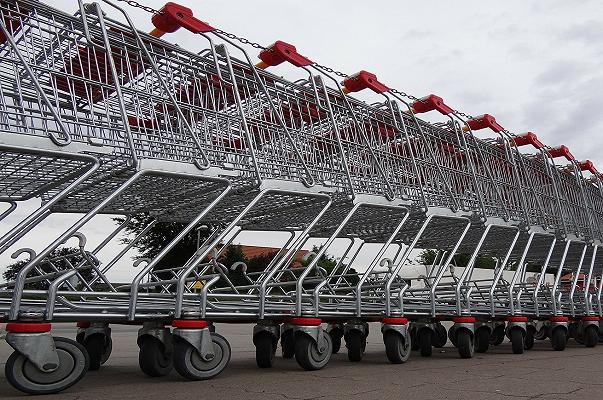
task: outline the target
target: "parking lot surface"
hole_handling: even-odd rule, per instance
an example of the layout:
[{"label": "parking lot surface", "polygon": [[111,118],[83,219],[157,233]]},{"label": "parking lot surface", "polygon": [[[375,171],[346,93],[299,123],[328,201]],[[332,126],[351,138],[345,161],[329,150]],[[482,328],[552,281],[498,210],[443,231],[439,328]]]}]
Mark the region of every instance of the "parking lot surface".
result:
[{"label": "parking lot surface", "polygon": [[[57,395],[42,396],[46,399],[173,399],[200,398],[204,400],[219,399],[351,399],[487,399],[491,400],[519,398],[532,399],[573,399],[580,398],[599,399],[603,383],[603,345],[590,350],[571,341],[564,352],[553,352],[548,341],[537,342],[534,349],[521,355],[513,355],[508,341],[468,360],[458,358],[457,350],[449,345],[442,349],[435,349],[431,358],[423,358],[415,351],[406,364],[394,365],[387,362],[378,325],[372,325],[364,359],[359,363],[348,362],[344,347],[323,370],[311,372],[302,370],[294,360],[277,359],[273,369],[260,369],[256,367],[251,325],[228,325],[216,324],[217,331],[228,339],[232,348],[232,360],[224,372],[213,380],[196,382],[186,381],[175,372],[163,378],[148,378],[139,370],[136,337],[137,326],[113,326],[113,352],[108,362],[98,371],[90,372],[76,385]],[[0,373],[0,398],[12,399],[26,396],[11,388],[4,378],[4,364]],[[52,331],[56,336],[75,337],[75,328],[57,323]],[[12,350],[5,342],[0,342],[0,362],[4,362]]]}]

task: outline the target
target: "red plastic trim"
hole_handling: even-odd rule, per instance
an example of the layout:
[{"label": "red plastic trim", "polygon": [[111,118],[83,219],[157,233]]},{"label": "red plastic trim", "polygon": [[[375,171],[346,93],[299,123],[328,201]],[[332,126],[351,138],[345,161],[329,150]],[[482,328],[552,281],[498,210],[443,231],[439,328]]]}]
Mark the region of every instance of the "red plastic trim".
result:
[{"label": "red plastic trim", "polygon": [[431,94],[418,100],[411,104],[411,107],[414,113],[423,113],[435,110],[439,112],[444,115],[447,115],[453,112],[454,110],[445,104],[442,98],[433,94]]},{"label": "red plastic trim", "polygon": [[575,159],[573,155],[571,153],[567,146],[563,145],[561,145],[551,149],[548,151],[549,155],[553,158],[564,157],[569,161],[574,161]]},{"label": "red plastic trim", "polygon": [[278,40],[266,49],[261,51],[258,56],[267,66],[276,66],[286,61],[297,67],[307,66],[313,64],[311,60],[303,56],[298,53],[295,46],[291,44]]},{"label": "red plastic trim", "polygon": [[506,319],[507,322],[528,322],[528,318],[524,316],[508,316]]},{"label": "red plastic trim", "polygon": [[455,323],[473,323],[477,322],[475,317],[467,316],[464,317],[455,317],[451,320]]},{"label": "red plastic trim", "polygon": [[407,318],[399,317],[386,317],[381,320],[382,324],[397,325],[404,325],[408,324],[408,320]]},{"label": "red plastic trim", "polygon": [[13,323],[6,323],[6,331],[13,333],[43,333],[51,331],[51,323],[34,323],[36,322],[20,323],[15,322]]},{"label": "red plastic trim", "polygon": [[527,132],[527,133],[520,135],[517,136],[513,138],[513,142],[518,146],[532,145],[534,148],[538,149],[542,149],[544,146],[539,140],[537,136],[533,133],[531,132]]},{"label": "red plastic trim", "polygon": [[388,92],[390,89],[386,86],[378,81],[376,75],[363,70],[350,76],[343,81],[342,84],[347,92],[357,92],[367,88],[372,90],[377,93],[381,93]]},{"label": "red plastic trim", "polygon": [[322,323],[321,319],[317,318],[294,317],[293,317],[288,322],[289,324],[297,326],[318,326]]},{"label": "red plastic trim", "polygon": [[484,114],[474,118],[467,121],[467,123],[472,130],[479,130],[489,128],[498,133],[505,129],[495,121],[497,120],[492,116],[488,114]]},{"label": "red plastic trim", "polygon": [[591,160],[586,160],[583,162],[578,163],[578,165],[581,171],[589,171],[594,175],[596,175],[598,172]]},{"label": "red plastic trim", "polygon": [[182,27],[194,33],[202,33],[214,31],[216,29],[201,20],[194,17],[191,9],[173,2],[168,2],[160,10],[161,14],[155,14],[151,20],[154,26],[160,31],[164,33],[173,33]]},{"label": "red plastic trim", "polygon": [[551,322],[568,322],[569,320],[569,318],[565,316],[553,316],[549,318],[550,323]]},{"label": "red plastic trim", "polygon": [[208,322],[204,320],[173,320],[172,323],[172,327],[176,328],[189,329],[202,329],[207,327],[208,326]]},{"label": "red plastic trim", "polygon": [[90,327],[91,323],[92,322],[86,321],[78,321],[76,324],[77,328],[85,328],[83,329]]},{"label": "red plastic trim", "polygon": [[600,317],[598,316],[584,316],[580,319],[583,321],[599,321],[600,319]]}]

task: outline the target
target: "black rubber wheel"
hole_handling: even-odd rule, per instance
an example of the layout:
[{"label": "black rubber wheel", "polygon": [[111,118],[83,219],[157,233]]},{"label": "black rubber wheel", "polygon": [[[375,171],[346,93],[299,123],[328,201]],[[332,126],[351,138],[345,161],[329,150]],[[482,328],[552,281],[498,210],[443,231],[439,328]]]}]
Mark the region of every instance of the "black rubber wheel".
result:
[{"label": "black rubber wheel", "polygon": [[448,331],[448,338],[453,345],[455,347],[459,347],[457,346],[456,337],[456,329],[453,325]]},{"label": "black rubber wheel", "polygon": [[365,341],[364,334],[360,331],[356,329],[351,329],[353,330],[348,331],[345,337],[348,359],[352,362],[357,362],[361,361],[363,356],[364,350],[363,342]]},{"label": "black rubber wheel", "polygon": [[282,357],[286,359],[290,359],[294,357],[295,353],[295,340],[293,330],[287,330],[282,333],[281,337],[281,341]]},{"label": "black rubber wheel", "polygon": [[510,329],[509,335],[512,346],[512,350],[514,354],[522,354],[524,351],[524,330],[518,327],[515,327]]},{"label": "black rubber wheel", "polygon": [[475,335],[475,351],[478,353],[483,353],[487,352],[489,348],[491,335],[489,328],[485,327],[481,327],[476,330]]},{"label": "black rubber wheel", "polygon": [[558,326],[552,329],[551,336],[551,342],[552,348],[556,351],[562,351],[566,348],[567,340],[567,335],[566,330],[563,326]]},{"label": "black rubber wheel", "polygon": [[432,337],[434,333],[431,329],[427,328],[423,328],[418,331],[418,338],[420,349],[420,353],[422,357],[430,357],[432,354]]},{"label": "black rubber wheel", "polygon": [[597,345],[598,341],[598,327],[594,325],[588,325],[584,330],[583,336],[584,344],[587,347],[594,347]]},{"label": "black rubber wheel", "polygon": [[276,341],[272,334],[268,332],[260,332],[254,336],[253,340],[256,350],[256,363],[259,368],[271,368],[273,365],[275,356],[276,348]]},{"label": "black rubber wheel", "polygon": [[59,365],[57,369],[51,372],[45,372],[41,371],[22,354],[16,351],[11,354],[7,360],[5,366],[5,375],[8,382],[15,388],[25,393],[37,395],[58,393],[70,387],[79,381],[87,372],[89,365],[89,357],[84,347],[75,341],[70,339],[55,336],[54,341],[59,358]]},{"label": "black rubber wheel", "polygon": [[474,353],[474,343],[473,339],[472,334],[468,329],[457,329],[456,336],[457,347],[460,357],[465,359],[473,357]]},{"label": "black rubber wheel", "polygon": [[528,326],[524,340],[524,349],[526,350],[530,350],[533,348],[535,341],[536,328],[533,326]]},{"label": "black rubber wheel", "polygon": [[504,341],[505,335],[505,325],[497,325],[492,332],[489,339],[489,344],[494,346],[498,346],[499,345]]},{"label": "black rubber wheel", "polygon": [[537,329],[534,335],[535,340],[544,340],[548,338],[548,328],[546,325],[542,325],[539,330]]},{"label": "black rubber wheel", "polygon": [[420,346],[417,333],[417,329],[413,327],[410,331],[411,341],[411,350],[414,351],[418,351],[420,348]]},{"label": "black rubber wheel", "polygon": [[446,329],[442,324],[438,323],[434,325],[434,334],[432,338],[432,343],[433,347],[437,348],[441,348],[445,346],[447,342],[448,338]]},{"label": "black rubber wheel", "polygon": [[340,351],[343,335],[343,331],[340,329],[334,329],[328,332],[331,337],[332,345],[332,354],[336,354]]},{"label": "black rubber wheel", "polygon": [[573,338],[577,340],[580,344],[580,340],[578,332],[578,327],[577,323],[571,323],[568,325],[567,336],[568,339]]},{"label": "black rubber wheel", "polygon": [[230,361],[231,353],[231,349],[227,339],[216,333],[211,333],[211,337],[214,349],[214,358],[210,360],[204,360],[199,353],[196,348],[186,341],[179,338],[175,340],[174,347],[174,368],[181,376],[190,380],[202,380],[211,379],[223,371]]},{"label": "black rubber wheel", "polygon": [[160,377],[165,376],[171,372],[173,368],[173,364],[172,353],[167,353],[163,343],[157,338],[150,336],[143,336],[138,339],[139,351],[139,366],[143,373],[150,377]]},{"label": "black rubber wheel", "polygon": [[328,333],[324,332],[322,336],[322,342],[320,348],[312,337],[304,333],[297,333],[295,340],[295,354],[296,360],[300,366],[306,370],[318,370],[326,366],[329,361],[332,354],[332,344],[330,335]]},{"label": "black rubber wheel", "polygon": [[400,333],[390,329],[383,334],[383,338],[386,351],[386,355],[389,361],[394,364],[400,364],[405,362],[409,359],[411,351],[411,339],[410,334],[407,334],[405,339]]},{"label": "black rubber wheel", "polygon": [[112,351],[112,338],[106,335],[99,333],[88,336],[85,340],[83,344],[87,351],[90,359],[89,371],[95,371],[101,368],[99,367],[108,360]]}]

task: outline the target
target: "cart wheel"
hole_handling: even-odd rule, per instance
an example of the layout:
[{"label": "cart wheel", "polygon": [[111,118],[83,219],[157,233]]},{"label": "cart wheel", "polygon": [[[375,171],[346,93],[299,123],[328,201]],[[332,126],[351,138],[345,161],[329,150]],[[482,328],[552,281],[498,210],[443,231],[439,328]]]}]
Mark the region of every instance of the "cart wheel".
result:
[{"label": "cart wheel", "polygon": [[179,374],[183,377],[192,380],[204,380],[212,378],[222,372],[229,363],[231,355],[231,349],[227,339],[216,333],[210,333],[214,348],[214,358],[208,361],[202,358],[196,348],[186,341],[179,338],[174,342],[174,367]]},{"label": "cart wheel", "polygon": [[472,358],[474,354],[474,343],[473,339],[472,334],[468,329],[457,329],[456,336],[456,341],[459,354],[461,358]]},{"label": "cart wheel", "polygon": [[343,333],[341,329],[334,329],[329,332],[330,337],[331,335],[332,347],[332,354],[337,354],[339,351],[341,347],[342,337],[343,337]]},{"label": "cart wheel", "polygon": [[543,340],[547,339],[548,335],[547,330],[548,332],[548,329],[546,325],[543,325],[539,330],[538,329],[534,335],[535,340]]},{"label": "cart wheel", "polygon": [[433,332],[430,328],[424,328],[418,331],[418,338],[420,350],[421,357],[430,357],[432,354],[432,343],[431,345]]},{"label": "cart wheel", "polygon": [[584,343],[586,347],[594,347],[597,345],[598,339],[598,327],[594,325],[590,325],[585,328],[584,331],[583,337]]},{"label": "cart wheel", "polygon": [[552,346],[555,351],[562,351],[565,349],[567,342],[567,334],[565,328],[558,326],[553,329],[551,335],[551,342]]},{"label": "cart wheel", "polygon": [[454,347],[459,347],[457,346],[456,335],[456,329],[453,325],[448,331],[448,339],[450,340]]},{"label": "cart wheel", "polygon": [[139,344],[139,365],[143,373],[151,377],[160,377],[169,374],[173,368],[172,354],[166,352],[164,344],[159,340],[151,336],[143,336],[138,340]]},{"label": "cart wheel", "polygon": [[492,345],[497,346],[501,344],[504,340],[505,336],[505,326],[503,325],[499,325],[495,327],[495,328],[492,332],[489,339],[489,344]]},{"label": "cart wheel", "polygon": [[524,349],[526,350],[530,350],[534,347],[536,329],[532,326],[528,326],[524,340]]},{"label": "cart wheel", "polygon": [[275,353],[276,353],[276,344],[275,339],[270,333],[266,332],[261,332],[254,336],[253,341],[255,345],[256,349],[256,362],[259,368],[270,368],[273,366]]},{"label": "cart wheel", "polygon": [[418,337],[416,328],[412,328],[410,331],[411,341],[411,350],[413,351],[417,351],[420,349],[420,345]]},{"label": "cart wheel", "polygon": [[89,371],[97,371],[103,363],[104,364],[109,358],[112,350],[112,339],[106,335],[98,333],[99,334],[94,334],[85,339],[83,344],[87,351],[89,356],[90,362]]},{"label": "cart wheel", "polygon": [[578,328],[577,323],[570,323],[568,326],[567,334],[567,338],[573,338],[580,343],[580,340],[578,332]]},{"label": "cart wheel", "polygon": [[5,365],[5,376],[9,383],[15,388],[23,392],[36,395],[41,394],[51,394],[60,392],[68,388],[78,382],[87,372],[89,365],[89,360],[88,355],[84,347],[75,341],[70,339],[55,336],[54,341],[59,358],[59,365],[57,369],[51,372],[45,372],[41,371],[22,354],[16,351],[11,354]]},{"label": "cart wheel", "polygon": [[358,330],[354,329],[348,332],[345,336],[348,358],[351,362],[358,362],[362,360],[364,349],[363,342],[365,342],[365,338],[362,332]]},{"label": "cart wheel", "polygon": [[281,341],[282,357],[286,359],[290,359],[294,357],[295,353],[295,342],[294,335],[292,330],[287,330],[282,333],[281,337]]},{"label": "cart wheel", "polygon": [[487,352],[489,348],[491,335],[490,330],[486,327],[482,327],[477,329],[475,333],[475,351],[478,353],[483,353]]},{"label": "cart wheel", "polygon": [[435,325],[435,329],[434,334],[432,337],[432,343],[433,347],[440,348],[444,347],[446,344],[448,339],[447,334],[447,330],[442,324],[438,323],[436,324]]},{"label": "cart wheel", "polygon": [[330,335],[325,332],[322,336],[323,340],[320,347],[317,344],[309,335],[302,333],[298,334],[295,340],[295,356],[298,363],[301,367],[307,370],[318,370],[323,368],[329,362],[332,352],[332,344]]},{"label": "cart wheel", "polygon": [[522,354],[524,351],[524,332],[520,327],[515,327],[510,330],[509,335],[512,346],[512,350],[514,354]]},{"label": "cart wheel", "polygon": [[405,338],[398,332],[392,330],[388,330],[383,335],[387,358],[391,363],[396,364],[404,363],[409,359],[411,351],[411,337],[408,333]]}]

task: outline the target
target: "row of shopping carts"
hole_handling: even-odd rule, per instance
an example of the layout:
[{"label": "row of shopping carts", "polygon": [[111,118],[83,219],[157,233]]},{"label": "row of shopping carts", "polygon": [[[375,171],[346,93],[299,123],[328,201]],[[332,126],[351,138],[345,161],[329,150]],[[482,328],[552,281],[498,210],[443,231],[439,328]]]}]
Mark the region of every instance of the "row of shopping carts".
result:
[{"label": "row of shopping carts", "polygon": [[[0,219],[7,221],[25,200],[41,199],[41,205],[13,226],[4,226],[0,252],[27,258],[13,280],[0,284],[0,318],[8,323],[6,341],[16,350],[6,362],[6,377],[13,386],[27,393],[54,393],[73,385],[90,369],[98,369],[111,353],[110,323],[139,324],[140,367],[149,376],[164,376],[174,369],[188,379],[208,379],[220,373],[229,362],[231,349],[226,339],[215,332],[213,322],[256,323],[252,334],[259,367],[272,367],[279,340],[285,357],[294,357],[305,370],[322,369],[345,340],[350,361],[362,360],[369,322],[380,322],[388,361],[405,363],[414,347],[426,356],[449,339],[465,359],[508,337],[516,354],[530,348],[536,338],[550,337],[554,350],[563,350],[569,334],[590,347],[598,342],[599,318],[602,314],[603,251],[597,251],[603,238],[603,198],[601,176],[590,161],[578,162],[565,146],[548,148],[532,133],[517,135],[506,130],[489,114],[473,118],[450,107],[437,95],[416,98],[382,84],[366,70],[349,76],[320,65],[299,54],[294,46],[280,41],[261,49],[257,66],[245,48],[250,41],[214,28],[196,18],[190,9],[171,3],[151,12],[155,30],[149,34],[138,31],[119,3],[101,0],[111,18],[98,3],[82,3],[72,16],[36,0],[0,0],[0,200],[5,204]],[[281,239],[280,246],[261,271],[248,271],[245,264],[224,265],[221,260],[231,244],[247,234],[265,235],[268,246]],[[159,223],[167,222],[183,226],[155,257],[129,263],[125,256]],[[19,247],[56,212],[78,215],[40,250]],[[165,266],[162,260],[200,226],[210,231],[182,265]],[[118,253],[105,260],[99,254],[127,230],[133,216],[146,215],[150,223]],[[84,233],[100,214],[126,217],[92,249]],[[160,38],[183,27],[208,44],[206,49],[196,54]],[[51,336],[51,322],[78,322],[77,341]],[[267,71],[284,62],[300,68],[305,77],[292,82]],[[128,284],[110,279],[116,269],[133,269],[135,276]],[[369,105],[349,94],[371,89],[379,100]],[[429,124],[416,115],[433,111],[443,114],[446,122]],[[296,253],[320,243],[303,264],[296,262]],[[325,269],[320,262],[326,254],[336,255],[335,265]],[[477,138],[476,130],[493,131],[490,138]],[[419,274],[414,262],[420,254],[424,259]]]}]

